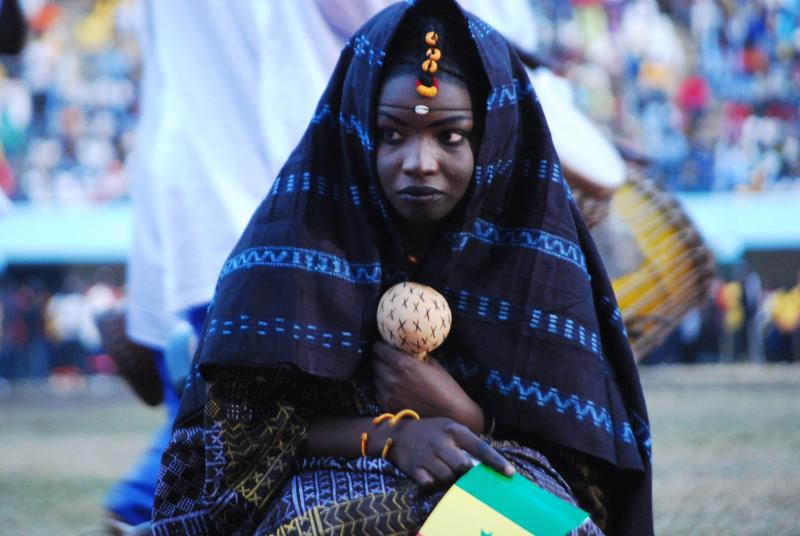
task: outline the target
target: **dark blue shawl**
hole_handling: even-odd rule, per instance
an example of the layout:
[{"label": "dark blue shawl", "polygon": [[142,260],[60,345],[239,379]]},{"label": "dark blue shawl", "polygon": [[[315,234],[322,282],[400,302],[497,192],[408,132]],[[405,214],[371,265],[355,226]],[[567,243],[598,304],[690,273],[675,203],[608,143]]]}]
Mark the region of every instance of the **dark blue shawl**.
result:
[{"label": "dark blue shawl", "polygon": [[[461,228],[439,241],[423,266],[411,272],[386,212],[375,169],[375,113],[381,70],[393,33],[414,2],[396,3],[370,20],[348,41],[310,125],[223,268],[198,353],[195,371],[209,364],[263,367],[289,364],[311,374],[336,379],[349,379],[370,356],[369,344],[377,338],[375,311],[383,290],[408,277],[437,289],[447,297],[454,314],[453,330],[438,355],[487,412],[505,426],[593,455],[634,476],[629,528],[645,533],[650,519],[650,436],[646,410],[636,368],[610,282],[560,169],[545,119],[524,67],[507,41],[483,21],[468,13],[462,13],[490,85],[483,134]],[[183,414],[199,407],[204,399],[200,377],[195,374],[183,399]],[[436,1],[462,16],[460,8],[451,0]]]}]

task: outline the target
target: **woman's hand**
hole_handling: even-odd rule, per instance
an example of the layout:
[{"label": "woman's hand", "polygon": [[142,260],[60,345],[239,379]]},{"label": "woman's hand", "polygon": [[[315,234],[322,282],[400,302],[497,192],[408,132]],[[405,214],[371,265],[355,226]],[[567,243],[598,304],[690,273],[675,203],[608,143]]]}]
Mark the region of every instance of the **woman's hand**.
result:
[{"label": "woman's hand", "polygon": [[473,463],[468,454],[510,478],[515,472],[513,465],[509,462],[490,445],[481,439],[464,426],[446,418],[426,418],[418,420],[403,419],[394,427],[386,431],[393,440],[393,445],[388,456],[395,465],[420,485],[426,487],[441,487],[449,484],[472,467]]},{"label": "woman's hand", "polygon": [[484,426],[484,415],[481,409],[464,391],[460,386],[438,361],[430,357],[425,361],[420,361],[383,342],[377,342],[372,345],[375,358],[372,363],[377,400],[386,411],[395,412],[405,408],[413,409],[424,417],[447,417],[466,426],[475,433],[482,433]]}]

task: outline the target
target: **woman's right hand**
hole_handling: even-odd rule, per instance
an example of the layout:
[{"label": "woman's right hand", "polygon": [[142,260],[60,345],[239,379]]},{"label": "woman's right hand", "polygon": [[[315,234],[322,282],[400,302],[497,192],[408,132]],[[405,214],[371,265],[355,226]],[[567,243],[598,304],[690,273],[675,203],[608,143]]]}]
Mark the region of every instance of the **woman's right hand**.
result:
[{"label": "woman's right hand", "polygon": [[393,438],[393,444],[388,456],[396,466],[423,487],[441,487],[450,484],[474,465],[467,454],[509,477],[515,473],[515,468],[490,445],[473,433],[467,427],[447,418],[425,418],[418,420],[402,420],[387,433]]}]

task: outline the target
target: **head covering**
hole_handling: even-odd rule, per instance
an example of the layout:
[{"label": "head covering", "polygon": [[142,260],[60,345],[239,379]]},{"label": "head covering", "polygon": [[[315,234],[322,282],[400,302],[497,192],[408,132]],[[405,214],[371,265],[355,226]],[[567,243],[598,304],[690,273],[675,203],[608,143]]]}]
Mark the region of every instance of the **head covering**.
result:
[{"label": "head covering", "polygon": [[[348,379],[370,358],[369,344],[378,338],[374,313],[383,290],[407,278],[432,286],[447,297],[453,313],[453,331],[437,356],[446,361],[485,411],[506,426],[600,458],[634,475],[624,532],[642,534],[652,531],[650,504],[650,438],[647,415],[635,365],[610,283],[561,171],[540,106],[521,62],[505,39],[477,17],[465,12],[452,0],[423,0],[396,3],[369,20],[346,45],[309,127],[223,267],[194,366],[201,371],[209,365],[290,366],[320,377]],[[450,24],[462,26],[478,56],[488,89],[483,116],[483,134],[458,227],[441,238],[418,270],[407,263],[376,174],[374,125],[382,68],[398,25],[415,10],[444,12]],[[202,405],[201,377],[194,375],[184,397],[184,413]]]}]

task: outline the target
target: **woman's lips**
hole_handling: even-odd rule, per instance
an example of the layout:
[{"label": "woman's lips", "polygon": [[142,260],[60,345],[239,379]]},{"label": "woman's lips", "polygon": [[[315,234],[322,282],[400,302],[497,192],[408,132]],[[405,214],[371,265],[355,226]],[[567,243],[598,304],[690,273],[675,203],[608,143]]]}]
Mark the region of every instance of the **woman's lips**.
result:
[{"label": "woman's lips", "polygon": [[415,203],[421,203],[433,201],[444,195],[443,191],[427,186],[409,186],[398,191],[398,195],[405,201]]}]

